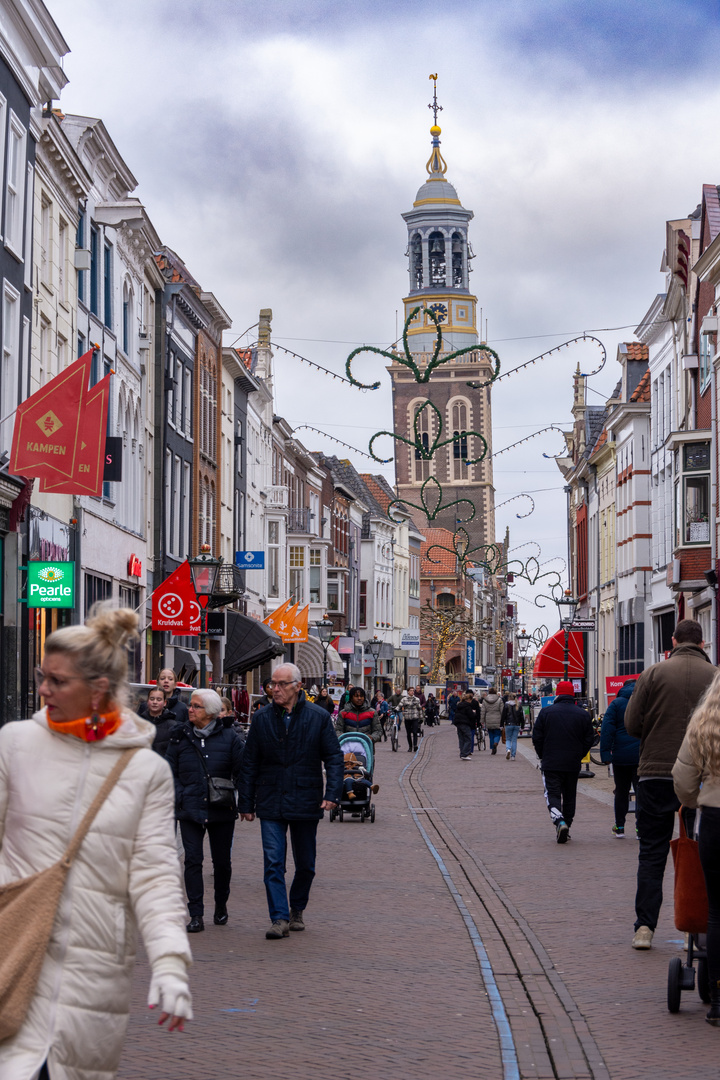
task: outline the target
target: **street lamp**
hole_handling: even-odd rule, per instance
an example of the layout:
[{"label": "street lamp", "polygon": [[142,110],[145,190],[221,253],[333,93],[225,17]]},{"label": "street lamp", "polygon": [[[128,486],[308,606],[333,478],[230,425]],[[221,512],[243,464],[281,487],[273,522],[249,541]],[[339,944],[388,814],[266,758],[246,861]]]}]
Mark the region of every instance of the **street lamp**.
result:
[{"label": "street lamp", "polygon": [[212,558],[210,545],[202,544],[200,550],[200,555],[188,560],[191,572],[192,580],[200,610],[200,618],[201,622],[199,642],[200,665],[200,687],[205,689],[207,680],[206,657],[208,652],[207,629],[207,607],[215,591],[215,586],[218,572],[223,560],[219,558]]},{"label": "street lamp", "polygon": [[374,664],[373,669],[373,697],[377,690],[376,682],[377,680],[377,667],[379,655],[383,645],[383,641],[374,636],[373,638],[363,642],[364,649],[370,653],[373,659]]},{"label": "street lamp", "polygon": [[327,656],[330,645],[335,636],[335,629],[333,623],[326,614],[323,620],[317,621],[315,624],[323,651],[323,684],[327,686]]},{"label": "street lamp", "polygon": [[525,662],[530,645],[533,639],[524,629],[516,638],[521,659],[522,698],[524,703],[526,694],[525,675]]},{"label": "street lamp", "polygon": [[577,608],[580,604],[580,600],[573,597],[571,590],[567,589],[562,597],[555,599],[561,622],[561,627],[564,631],[564,679],[567,680],[569,676],[569,638],[570,626],[574,620]]}]

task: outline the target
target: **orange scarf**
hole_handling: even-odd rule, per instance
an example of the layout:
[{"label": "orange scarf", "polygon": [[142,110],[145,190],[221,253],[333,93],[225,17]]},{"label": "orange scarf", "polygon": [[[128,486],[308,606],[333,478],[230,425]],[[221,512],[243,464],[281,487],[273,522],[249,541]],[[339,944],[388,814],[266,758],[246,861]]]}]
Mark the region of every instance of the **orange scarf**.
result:
[{"label": "orange scarf", "polygon": [[56,722],[51,719],[46,708],[47,723],[50,730],[63,734],[73,736],[87,742],[99,741],[116,731],[121,722],[121,714],[117,709],[101,715],[96,714],[92,716],[67,722]]}]

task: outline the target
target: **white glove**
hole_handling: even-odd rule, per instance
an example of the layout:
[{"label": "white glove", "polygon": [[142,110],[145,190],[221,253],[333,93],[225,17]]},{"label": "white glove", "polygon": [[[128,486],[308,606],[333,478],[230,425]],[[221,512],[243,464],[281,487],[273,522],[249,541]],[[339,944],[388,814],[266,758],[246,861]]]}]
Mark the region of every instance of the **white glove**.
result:
[{"label": "white glove", "polygon": [[157,959],[153,965],[147,1005],[153,1007],[160,1005],[163,1013],[189,1020],[193,1019],[191,995],[189,990],[187,965],[184,958],[178,955],[166,955]]}]

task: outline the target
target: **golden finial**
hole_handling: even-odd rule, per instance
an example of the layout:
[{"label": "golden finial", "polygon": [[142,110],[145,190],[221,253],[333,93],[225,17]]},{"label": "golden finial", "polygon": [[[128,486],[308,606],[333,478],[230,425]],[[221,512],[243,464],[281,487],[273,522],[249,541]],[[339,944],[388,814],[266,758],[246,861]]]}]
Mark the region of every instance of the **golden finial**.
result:
[{"label": "golden finial", "polygon": [[429,80],[433,81],[433,100],[428,106],[433,112],[434,122],[430,129],[432,137],[432,152],[426,166],[427,172],[432,176],[444,176],[447,170],[447,166],[439,150],[441,129],[437,122],[438,114],[444,108],[437,102],[437,73],[429,75]]}]

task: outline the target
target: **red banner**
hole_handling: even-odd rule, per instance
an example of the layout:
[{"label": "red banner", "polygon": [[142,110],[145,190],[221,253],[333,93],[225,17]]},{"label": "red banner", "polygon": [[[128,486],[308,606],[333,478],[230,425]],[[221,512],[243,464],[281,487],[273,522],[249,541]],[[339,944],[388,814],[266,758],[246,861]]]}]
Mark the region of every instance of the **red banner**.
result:
[{"label": "red banner", "polygon": [[[186,559],[152,594],[152,615],[151,626],[153,630],[168,630],[177,635],[199,632],[199,612],[189,564]],[[198,631],[192,628],[197,621]]]},{"label": "red banner", "polygon": [[80,439],[80,426],[93,355],[92,349],[17,407],[14,426],[10,463],[10,472],[27,476],[45,476],[50,480],[73,477],[76,455]]},{"label": "red banner", "polygon": [[78,438],[72,475],[68,479],[57,475],[51,476],[45,471],[41,479],[40,490],[44,492],[57,492],[75,494],[100,495],[102,492],[106,437],[111,375],[108,374],[86,394],[83,401],[81,430]]}]

